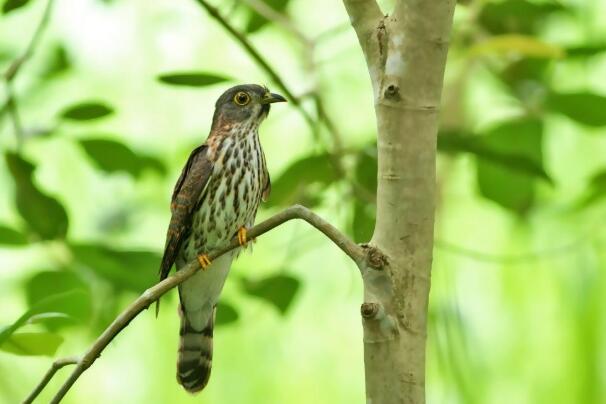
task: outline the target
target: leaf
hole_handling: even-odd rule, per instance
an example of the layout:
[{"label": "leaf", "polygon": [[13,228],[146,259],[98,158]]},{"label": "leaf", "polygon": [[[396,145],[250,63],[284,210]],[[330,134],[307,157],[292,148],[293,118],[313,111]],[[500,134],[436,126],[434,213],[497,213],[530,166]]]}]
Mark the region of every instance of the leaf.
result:
[{"label": "leaf", "polygon": [[46,332],[26,332],[21,333],[13,333],[0,347],[1,350],[18,355],[27,356],[53,356],[56,352],[58,348],[64,341],[60,335]]},{"label": "leaf", "polygon": [[494,36],[477,43],[470,48],[469,53],[473,56],[479,56],[491,54],[514,54],[527,57],[542,58],[560,58],[564,57],[565,53],[563,49],[555,45],[547,43],[541,40],[528,35],[512,34],[506,34],[502,35]]},{"label": "leaf", "polygon": [[509,1],[491,2],[485,3],[480,12],[478,18],[479,23],[490,32],[494,34],[500,34],[509,32],[523,34],[531,34],[535,32],[541,22],[545,21],[546,17],[553,13],[566,10],[561,4],[553,2],[544,2],[538,3],[525,0],[507,0]]},{"label": "leaf", "polygon": [[[534,205],[535,193],[535,182],[533,177],[515,171],[501,164],[496,164],[488,159],[477,159],[477,177],[480,194],[505,208],[519,214],[524,214]],[[490,130],[482,139],[489,147],[502,153],[520,155],[535,162],[539,167],[543,164],[542,147],[543,127],[540,121],[532,119],[520,119],[506,122]]]},{"label": "leaf", "polygon": [[39,301],[32,306],[20,317],[12,324],[0,330],[0,347],[17,330],[24,325],[31,319],[41,314],[56,313],[63,307],[70,305],[75,305],[80,304],[82,298],[86,298],[86,294],[81,291],[71,291],[69,292],[61,293],[47,297]]},{"label": "leaf", "polygon": [[371,195],[375,195],[377,188],[377,173],[378,165],[376,144],[372,144],[374,145],[363,148],[357,156],[355,170],[355,177],[358,185],[362,186],[365,190],[365,191]]},{"label": "leaf", "polygon": [[108,116],[114,112],[112,108],[100,102],[94,101],[87,101],[67,107],[61,114],[62,118],[71,120],[80,121],[93,120]]},{"label": "leaf", "polygon": [[[251,8],[250,9],[250,16],[246,28],[246,33],[253,33],[259,30],[269,23],[270,21],[261,15]],[[283,14],[288,4],[289,0],[262,0],[265,4],[276,12]]]},{"label": "leaf", "polygon": [[144,251],[139,251],[117,250],[103,245],[95,244],[70,244],[70,248],[74,255],[76,261],[84,265],[92,270],[99,276],[108,281],[119,290],[126,290],[140,293],[155,284],[158,279],[157,274],[161,259],[161,256],[154,252]]},{"label": "leaf", "polygon": [[606,51],[606,44],[597,44],[595,45],[588,45],[570,46],[565,49],[566,55],[570,58],[574,58],[578,57],[578,58],[595,56],[600,54]]},{"label": "leaf", "polygon": [[108,173],[123,171],[135,177],[139,177],[146,170],[150,169],[158,172],[161,174],[166,174],[166,168],[160,160],[153,157],[141,154],[137,154],[124,144],[108,139],[86,139],[78,141],[89,157],[93,160],[98,168]]},{"label": "leaf", "polygon": [[73,299],[67,299],[54,305],[52,311],[64,314],[64,316],[47,316],[47,318],[39,318],[49,329],[54,330],[62,326],[72,324],[76,321],[85,323],[90,317],[92,312],[92,299],[90,289],[86,283],[78,276],[74,273],[66,270],[60,271],[42,271],[37,273],[27,280],[24,286],[27,301],[29,306],[32,307],[50,297],[60,294],[69,293],[75,291],[81,292]]},{"label": "leaf", "polygon": [[50,78],[67,70],[70,68],[71,64],[66,50],[63,46],[59,45],[54,47],[51,54],[47,65],[42,75],[46,78]]},{"label": "leaf", "polygon": [[606,97],[601,95],[587,92],[565,93],[560,93],[552,92],[548,97],[546,103],[547,107],[553,111],[560,113],[582,124],[595,127],[606,126]]},{"label": "leaf", "polygon": [[354,240],[359,243],[366,242],[371,239],[375,226],[376,209],[373,205],[361,203],[358,199],[354,201],[352,227]]},{"label": "leaf", "polygon": [[158,80],[166,84],[180,86],[199,87],[208,86],[223,82],[230,81],[231,79],[227,77],[203,72],[182,72],[178,73],[169,73],[163,74],[158,77]]},{"label": "leaf", "polygon": [[19,231],[9,227],[0,224],[0,245],[27,245],[27,239],[25,235]]},{"label": "leaf", "polygon": [[3,14],[7,14],[12,11],[20,8],[28,4],[30,0],[6,0],[3,5],[2,10]]},{"label": "leaf", "polygon": [[576,202],[575,206],[577,209],[584,208],[605,198],[606,196],[606,169],[603,169],[593,174],[590,180],[588,188],[585,192],[583,196]]},{"label": "leaf", "polygon": [[320,154],[322,155],[308,156],[303,158],[290,165],[276,180],[272,181],[272,187],[270,197],[266,206],[288,206],[294,203],[304,203],[305,198],[309,201],[311,196],[310,187],[313,184],[319,184],[326,186],[334,182],[338,177],[336,172],[333,167],[328,154]]},{"label": "leaf", "polygon": [[275,306],[281,314],[285,314],[292,302],[300,286],[300,281],[293,277],[286,275],[274,275],[263,279],[253,280],[242,278],[242,285],[246,293],[259,298]]},{"label": "leaf", "polygon": [[553,185],[553,181],[540,162],[533,157],[529,157],[525,151],[515,151],[501,150],[501,146],[494,146],[493,142],[489,137],[483,136],[478,136],[452,131],[442,131],[438,137],[438,150],[445,153],[459,153],[463,152],[472,154],[483,160],[513,171],[532,177],[537,177]]},{"label": "leaf", "polygon": [[220,326],[225,325],[236,322],[238,320],[239,316],[237,312],[233,306],[227,303],[223,302],[219,302],[217,306],[216,311],[215,325]]},{"label": "leaf", "polygon": [[68,225],[68,219],[67,214],[63,206],[55,199],[41,192],[34,183],[32,177],[34,169],[34,165],[27,161],[17,154],[6,152],[5,157],[9,169],[15,181],[16,189],[15,203],[19,213],[27,223],[30,230],[43,240],[61,239],[66,236]]}]

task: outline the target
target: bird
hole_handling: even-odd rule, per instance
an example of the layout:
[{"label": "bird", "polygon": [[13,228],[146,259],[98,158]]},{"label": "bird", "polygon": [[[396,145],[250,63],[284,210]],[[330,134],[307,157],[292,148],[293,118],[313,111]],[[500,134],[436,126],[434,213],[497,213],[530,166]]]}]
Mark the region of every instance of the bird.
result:
[{"label": "bird", "polygon": [[[205,142],[192,151],[175,185],[171,200],[171,218],[168,228],[164,252],[160,267],[160,280],[166,279],[174,263],[178,271],[197,258],[201,268],[194,275],[179,285],[179,311],[181,320],[177,367],[177,380],[187,392],[198,393],[207,385],[211,373],[213,331],[217,303],[233,260],[248,242],[247,231],[253,225],[259,204],[267,199],[271,189],[271,183],[258,133],[259,127],[268,115],[272,103],[288,101],[282,96],[269,91],[267,87],[253,84],[230,87],[216,101],[210,132]],[[238,238],[240,247],[211,261],[209,255],[227,246],[234,237]]]}]

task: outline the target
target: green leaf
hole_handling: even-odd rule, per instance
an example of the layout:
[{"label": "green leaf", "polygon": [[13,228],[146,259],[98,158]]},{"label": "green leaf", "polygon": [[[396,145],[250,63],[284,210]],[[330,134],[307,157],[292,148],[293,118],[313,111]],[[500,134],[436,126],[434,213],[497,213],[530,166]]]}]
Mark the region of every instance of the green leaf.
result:
[{"label": "green leaf", "polygon": [[0,245],[27,245],[27,239],[25,235],[19,231],[9,227],[0,224]]},{"label": "green leaf", "polygon": [[369,147],[363,148],[357,156],[355,170],[355,177],[358,185],[362,186],[368,194],[375,195],[377,188],[377,169],[378,165],[376,144]]},{"label": "green leaf", "polygon": [[6,0],[3,5],[2,10],[3,14],[7,14],[12,11],[20,8],[26,5],[31,1],[29,0]]},{"label": "green leaf", "polygon": [[199,87],[208,86],[223,82],[230,81],[231,79],[227,77],[203,72],[182,72],[178,73],[171,73],[163,74],[158,77],[159,81],[166,84],[180,86]]},{"label": "green leaf", "polygon": [[71,65],[66,49],[63,46],[59,45],[53,48],[47,65],[42,75],[46,78],[50,78],[63,72],[69,69]]},{"label": "green leaf", "polygon": [[135,177],[139,177],[145,170],[153,170],[162,174],[166,174],[166,168],[160,160],[150,156],[135,153],[127,146],[119,142],[107,139],[86,139],[78,141],[89,157],[93,160],[98,168],[108,173],[123,171]]},{"label": "green leaf", "polygon": [[531,156],[523,150],[504,150],[501,145],[495,145],[495,141],[486,136],[476,136],[454,131],[446,131],[439,134],[438,139],[438,150],[445,153],[469,153],[475,155],[480,159],[500,166],[504,169],[506,169],[530,176],[539,178],[553,185],[553,180],[543,167],[542,162]]},{"label": "green leaf", "polygon": [[114,112],[112,108],[100,102],[94,101],[86,101],[67,107],[61,114],[61,118],[78,121],[84,121],[97,119],[108,116]]},{"label": "green leaf", "polygon": [[376,209],[374,205],[361,203],[360,201],[356,199],[353,205],[353,214],[352,227],[354,240],[359,243],[367,242],[371,239],[375,225]]},{"label": "green leaf", "polygon": [[606,51],[606,44],[596,44],[594,45],[588,45],[570,46],[565,49],[567,57],[572,58],[577,58],[590,57],[598,55]]},{"label": "green leaf", "polygon": [[512,34],[504,34],[490,37],[475,44],[469,49],[469,53],[473,56],[495,54],[503,54],[508,55],[513,54],[526,57],[543,58],[562,58],[565,54],[564,50],[558,46],[547,43],[541,40],[528,35]]},{"label": "green leaf", "polygon": [[293,277],[286,275],[275,275],[257,280],[253,280],[242,278],[242,285],[246,293],[259,298],[275,306],[281,314],[285,314],[292,302],[300,286],[300,281]]},{"label": "green leaf", "polygon": [[589,185],[583,196],[575,203],[577,209],[584,208],[605,198],[606,196],[606,169],[603,169],[593,174],[590,180]]},{"label": "green leaf", "polygon": [[75,321],[84,323],[90,318],[92,311],[92,299],[90,289],[86,283],[78,276],[73,272],[63,270],[61,271],[42,271],[37,273],[27,280],[24,286],[27,301],[29,306],[33,307],[37,304],[55,295],[69,293],[75,291],[81,292],[72,299],[67,299],[54,305],[53,309],[55,312],[64,314],[66,316],[52,316],[40,319],[49,329],[54,330],[62,326],[73,324]]},{"label": "green leaf", "polygon": [[34,183],[32,178],[34,169],[34,165],[27,161],[17,154],[7,152],[5,156],[8,167],[15,181],[16,189],[16,196],[15,203],[19,213],[27,223],[30,230],[43,240],[60,239],[64,238],[67,232],[68,224],[68,219],[67,214],[63,206],[55,199],[41,192]]},{"label": "green leaf", "polygon": [[317,155],[305,157],[291,164],[276,180],[272,181],[272,185],[270,197],[266,206],[288,206],[294,203],[301,203],[305,204],[305,201],[313,200],[310,186],[316,184],[327,186],[334,182],[338,177],[328,154]]},{"label": "green leaf", "polygon": [[238,320],[239,316],[237,312],[233,306],[227,303],[223,302],[219,302],[217,305],[216,312],[215,325],[220,326],[225,325],[236,322]]},{"label": "green leaf", "polygon": [[587,92],[565,93],[559,93],[553,92],[548,96],[546,106],[553,111],[564,115],[582,124],[595,127],[606,126],[606,97],[601,95]]},{"label": "green leaf", "polygon": [[[480,192],[483,196],[512,211],[519,214],[524,214],[534,205],[535,193],[535,183],[534,178],[511,169],[505,166],[486,159],[477,159],[477,178]],[[543,127],[541,122],[533,119],[520,119],[504,123],[492,129],[483,137],[483,141],[492,149],[504,154],[511,154],[525,157],[533,161],[539,166],[543,165],[542,147]]]},{"label": "green leaf", "polygon": [[77,262],[84,265],[92,270],[99,276],[108,281],[119,290],[126,290],[141,293],[146,289],[154,285],[158,279],[157,274],[161,259],[161,256],[156,253],[147,251],[133,251],[117,250],[103,245],[95,244],[70,244],[71,249]]},{"label": "green leaf", "polygon": [[43,298],[32,306],[20,317],[12,324],[0,330],[0,346],[2,346],[14,332],[27,323],[33,318],[42,314],[57,313],[63,308],[70,305],[80,305],[83,299],[87,298],[86,293],[79,291],[71,291],[69,292],[61,293]]},{"label": "green leaf", "polygon": [[486,2],[479,13],[478,20],[481,26],[494,34],[500,34],[509,32],[523,34],[531,34],[536,32],[540,23],[544,22],[546,17],[555,12],[563,11],[566,9],[561,4],[553,2],[533,2],[525,0],[507,0],[509,1],[491,2]]},{"label": "green leaf", "polygon": [[32,332],[14,333],[8,338],[0,348],[1,350],[18,355],[27,356],[53,356],[56,352],[58,348],[63,342],[63,338],[59,335],[46,332]]},{"label": "green leaf", "polygon": [[[246,33],[253,33],[259,30],[269,23],[270,21],[261,15],[251,8],[250,9],[250,16],[246,28]],[[275,11],[279,13],[283,14],[288,4],[289,0],[262,0],[266,5]]]}]

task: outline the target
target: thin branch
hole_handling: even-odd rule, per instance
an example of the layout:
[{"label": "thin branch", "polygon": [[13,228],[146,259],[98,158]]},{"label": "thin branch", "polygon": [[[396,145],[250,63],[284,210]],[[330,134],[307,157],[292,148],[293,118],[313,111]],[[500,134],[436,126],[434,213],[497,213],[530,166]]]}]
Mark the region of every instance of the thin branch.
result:
[{"label": "thin branch", "polygon": [[28,404],[32,403],[35,399],[51,380],[57,371],[66,366],[76,364],[78,363],[78,357],[65,357],[67,358],[56,359],[52,364],[50,368],[36,387],[30,394],[23,402],[22,404]]},{"label": "thin branch", "polygon": [[375,0],[345,0],[343,1],[350,18],[351,24],[355,31],[359,40],[360,45],[369,66],[377,61],[373,60],[371,55],[373,52],[373,42],[372,37],[383,16],[379,6]]},{"label": "thin branch", "polygon": [[3,74],[6,85],[7,98],[4,104],[0,109],[0,120],[7,112],[13,123],[18,149],[23,142],[24,134],[19,115],[17,101],[12,88],[12,84],[21,70],[23,66],[31,57],[35,51],[49,22],[55,0],[48,0],[39,22],[23,54],[14,60]]},{"label": "thin branch", "polygon": [[270,77],[284,94],[297,107],[304,118],[311,128],[315,127],[315,122],[306,110],[302,107],[300,99],[296,97],[280,76],[246,37],[244,34],[239,31],[228,22],[215,7],[211,5],[205,0],[196,0],[208,13],[214,19],[226,30],[232,35],[257,63]]},{"label": "thin branch", "polygon": [[240,0],[248,5],[253,10],[266,19],[274,22],[281,26],[292,34],[307,47],[314,47],[314,41],[306,37],[293,23],[290,19],[283,14],[275,10],[264,2],[260,0]]},{"label": "thin branch", "polygon": [[[62,386],[51,402],[55,404],[60,402],[78,379],[94,362],[113,339],[140,313],[167,292],[195,274],[200,268],[198,261],[194,260],[181,270],[159,283],[148,289],[124,310],[108,327],[85,354],[77,361],[76,368]],[[261,235],[292,219],[302,219],[324,234],[354,261],[359,268],[365,268],[368,255],[367,250],[356,244],[332,225],[308,209],[300,205],[296,205],[286,209],[255,226],[248,231],[248,237],[252,239]],[[210,259],[213,260],[226,253],[240,246],[236,238],[227,246],[221,250],[209,254]],[[50,374],[49,380],[54,375]]]}]

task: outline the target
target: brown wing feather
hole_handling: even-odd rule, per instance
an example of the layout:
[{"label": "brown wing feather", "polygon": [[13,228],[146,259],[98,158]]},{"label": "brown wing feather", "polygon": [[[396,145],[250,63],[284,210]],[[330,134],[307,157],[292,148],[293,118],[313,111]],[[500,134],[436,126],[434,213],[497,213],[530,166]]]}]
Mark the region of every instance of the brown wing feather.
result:
[{"label": "brown wing feather", "polygon": [[213,165],[208,156],[208,146],[202,145],[192,151],[184,168],[175,186],[172,197],[171,206],[172,215],[167,233],[167,237],[164,254],[160,269],[160,279],[162,280],[166,278],[176,258],[182,243],[186,238],[189,233],[195,208],[206,185],[211,174]]}]

